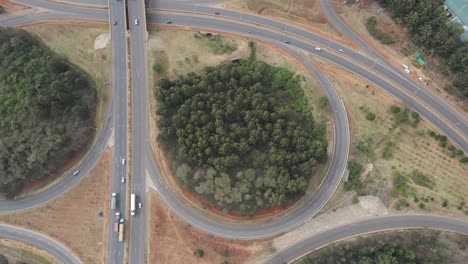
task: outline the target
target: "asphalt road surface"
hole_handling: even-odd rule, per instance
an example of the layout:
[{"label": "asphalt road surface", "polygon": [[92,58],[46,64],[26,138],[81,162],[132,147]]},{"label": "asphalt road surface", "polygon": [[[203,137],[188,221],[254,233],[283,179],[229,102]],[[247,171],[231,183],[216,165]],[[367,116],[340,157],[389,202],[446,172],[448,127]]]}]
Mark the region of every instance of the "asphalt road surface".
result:
[{"label": "asphalt road surface", "polygon": [[[120,218],[127,220],[124,225],[124,229],[129,227],[128,219],[125,219],[128,214],[126,210],[127,190],[126,191],[127,173],[127,120],[128,113],[127,108],[127,44],[125,10],[124,1],[113,1],[110,7],[110,21],[116,21],[116,25],[110,23],[110,27],[112,40],[112,75],[113,99],[115,104],[113,114],[115,118],[114,123],[114,140],[112,162],[112,170],[110,182],[110,193],[117,193],[117,205],[116,210],[112,210],[109,204],[108,240],[107,259],[108,263],[116,263],[114,264],[124,263],[125,250],[124,241],[118,241],[118,233],[114,233],[114,224]],[[120,212],[120,217],[115,216],[115,212]]]},{"label": "asphalt road surface", "polygon": [[[136,196],[136,204],[140,203],[144,206],[140,209],[137,204],[135,215],[130,218],[131,222],[129,252],[129,263],[145,263],[146,259],[147,223],[147,198],[145,184],[145,166],[144,149],[149,145],[148,136],[149,129],[148,122],[148,107],[150,95],[148,91],[147,74],[147,65],[145,49],[145,43],[147,35],[146,29],[145,8],[143,1],[135,1],[129,0],[128,4],[130,32],[131,79],[132,99],[132,134],[131,138],[132,146],[132,191]],[[138,25],[134,22],[138,19]]]},{"label": "asphalt road surface", "polygon": [[[385,89],[395,96],[401,99],[444,132],[465,150],[467,149],[466,134],[466,119],[460,118],[460,114],[449,109],[432,98],[424,97],[424,93],[419,92],[418,88],[394,72],[362,55],[333,42],[298,28],[268,19],[232,11],[220,10],[223,17],[230,16],[249,22],[254,22],[258,26],[254,27],[239,21],[230,21],[189,15],[169,14],[161,13],[156,17],[149,15],[149,22],[163,23],[167,20],[172,20],[174,25],[181,25],[212,29],[246,35],[246,31],[252,31],[247,34],[257,38],[265,39],[277,44],[286,40],[291,42],[291,46],[295,46],[310,52],[314,54],[314,47],[310,40],[327,49],[314,55],[324,58],[360,75]],[[302,213],[294,214],[296,218],[291,220],[286,217],[269,224],[258,226],[237,226],[227,227],[222,224],[209,219],[204,219],[206,227],[198,225],[197,220],[201,217],[196,212],[180,210],[185,206],[171,193],[167,189],[158,176],[155,183],[164,200],[184,219],[196,226],[225,237],[248,238],[270,236],[283,230],[287,230],[295,226],[290,223],[299,224],[308,219],[312,210]],[[132,81],[132,88],[134,104],[148,95],[146,80],[146,64],[142,40],[144,40],[143,31],[136,29],[134,33],[131,29],[132,77],[141,80]],[[18,0],[18,2],[29,2],[33,5],[51,9],[57,18],[62,17],[107,20],[107,11],[85,8],[71,7],[41,0]],[[147,114],[146,108],[140,108],[134,106],[132,116],[146,116],[139,121],[135,120],[143,131],[138,132],[136,125],[131,127],[135,130],[133,136],[142,135],[140,143],[132,142],[141,146],[132,146],[140,150],[139,163],[143,160],[152,165],[150,169],[151,174],[158,175],[158,171],[154,164],[148,144],[144,145],[147,139]],[[137,240],[145,241],[146,226],[134,227],[145,216],[146,212],[142,210],[132,222],[131,233],[131,248]],[[134,176],[133,191],[138,192],[141,200],[144,200],[144,179],[143,166],[136,166],[131,168]],[[54,17],[52,13],[26,15],[19,19],[15,18],[0,21],[1,25],[10,25],[14,23],[28,22],[38,18]],[[184,4],[175,8],[200,12],[211,13],[218,9],[198,5],[194,7]],[[399,94],[398,89],[390,84],[388,80],[410,90],[426,103],[421,104],[414,97],[410,97],[405,93]],[[324,183],[315,197],[328,197],[334,192],[334,187]],[[138,3],[134,4],[129,0],[130,8],[129,21],[134,22],[133,18],[138,16]],[[144,253],[130,249],[131,263],[144,259]],[[339,48],[344,49],[345,55],[339,56],[335,51]],[[124,155],[123,150],[116,151],[116,147],[113,152]],[[138,154],[136,150],[132,155],[135,160]],[[432,111],[437,112],[444,118],[434,115]],[[295,212],[308,210],[306,206]],[[116,127],[121,124],[116,116]],[[270,224],[279,228],[272,231]],[[320,202],[313,207],[322,207]],[[380,73],[381,76],[375,75],[372,71]],[[13,204],[11,210],[15,212],[15,205]],[[357,66],[356,62],[367,67]],[[113,165],[114,174],[117,169]],[[425,223],[421,220],[417,225]],[[119,133],[118,138],[124,137]],[[303,61],[307,65],[311,62]],[[122,102],[113,102],[120,105]],[[386,76],[387,80],[380,77]],[[114,98],[119,98],[114,93]],[[321,195],[320,191],[326,194]]]},{"label": "asphalt road surface", "polygon": [[0,224],[0,237],[14,240],[31,245],[38,248],[42,249],[50,253],[56,257],[64,263],[71,264],[80,264],[82,263],[79,258],[75,255],[67,248],[58,242],[51,238],[36,232],[31,231],[26,229],[9,225]]},{"label": "asphalt road surface", "polygon": [[261,262],[275,264],[294,261],[310,252],[338,241],[351,237],[381,231],[401,229],[427,228],[458,233],[468,235],[468,223],[460,220],[446,217],[427,215],[396,215],[394,216],[378,217],[360,221],[330,229],[311,236],[281,251],[277,252],[268,258]]},{"label": "asphalt road surface", "polygon": [[[367,56],[344,46],[340,43],[330,40],[301,28],[261,16],[199,4],[190,4],[177,2],[153,1],[151,7],[163,10],[185,11],[184,17],[181,13],[166,14],[162,13],[149,17],[149,23],[163,23],[169,19],[176,25],[196,27],[246,35],[250,30],[253,37],[268,37],[279,42],[290,41],[291,45],[302,48],[306,46],[312,47],[311,42],[336,53],[340,48],[345,52],[332,62],[342,66],[345,58],[349,59],[354,68],[359,64],[364,67],[362,77],[368,80],[367,75],[372,75],[371,71],[383,76],[382,81],[374,83],[401,100],[414,110],[418,112],[450,138],[457,145],[466,152],[468,152],[467,138],[468,134],[468,120],[466,116],[456,111],[440,98],[432,95],[428,90],[387,67],[371,59]],[[388,85],[393,84],[394,89],[390,89],[380,86],[380,82],[384,82]],[[219,16],[212,17],[213,12],[220,12]],[[196,12],[206,16],[195,16]],[[432,113],[438,113],[437,117]]]}]

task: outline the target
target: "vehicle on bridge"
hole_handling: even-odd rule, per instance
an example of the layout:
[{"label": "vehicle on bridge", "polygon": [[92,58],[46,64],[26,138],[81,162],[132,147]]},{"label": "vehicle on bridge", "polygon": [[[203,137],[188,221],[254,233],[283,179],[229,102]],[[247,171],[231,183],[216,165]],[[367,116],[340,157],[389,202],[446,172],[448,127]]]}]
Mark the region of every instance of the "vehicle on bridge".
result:
[{"label": "vehicle on bridge", "polygon": [[135,215],[135,204],[136,200],[135,202],[136,199],[135,194],[132,193],[131,196],[131,214],[132,216]]},{"label": "vehicle on bridge", "polygon": [[125,221],[122,217],[119,221],[119,241],[123,241],[124,239],[124,225]]},{"label": "vehicle on bridge", "polygon": [[116,198],[117,194],[116,193],[112,193],[111,202],[111,209],[114,210],[116,209],[117,197]]}]

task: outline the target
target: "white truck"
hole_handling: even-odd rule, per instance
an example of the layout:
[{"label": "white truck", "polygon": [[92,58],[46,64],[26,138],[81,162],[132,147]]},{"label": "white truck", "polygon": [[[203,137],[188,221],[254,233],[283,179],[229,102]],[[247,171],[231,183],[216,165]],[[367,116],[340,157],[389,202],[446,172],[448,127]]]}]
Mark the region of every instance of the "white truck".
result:
[{"label": "white truck", "polygon": [[111,202],[111,209],[114,210],[116,209],[116,205],[117,201],[116,198],[117,194],[116,193],[112,193]]},{"label": "white truck", "polygon": [[132,216],[135,215],[135,201],[136,203],[135,198],[136,200],[135,194],[132,193],[131,196],[131,214]]}]

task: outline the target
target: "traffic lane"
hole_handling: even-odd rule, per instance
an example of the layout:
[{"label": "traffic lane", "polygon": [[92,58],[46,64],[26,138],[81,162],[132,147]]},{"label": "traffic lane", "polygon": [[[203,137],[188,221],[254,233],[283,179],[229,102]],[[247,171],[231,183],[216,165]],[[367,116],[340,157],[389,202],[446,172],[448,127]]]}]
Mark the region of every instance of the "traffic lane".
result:
[{"label": "traffic lane", "polygon": [[[155,8],[173,10],[179,10],[191,12],[196,12],[208,14],[212,14],[215,12],[220,12],[220,16],[237,19],[254,23],[260,25],[264,25],[279,30],[283,30],[285,33],[284,37],[287,38],[286,33],[290,33],[320,44],[336,51],[340,49],[343,50],[343,53],[350,56],[355,60],[365,65],[372,65],[377,62],[368,57],[347,47],[340,43],[330,40],[301,28],[293,26],[283,22],[279,22],[269,18],[237,11],[221,9],[214,7],[182,3],[158,2]],[[420,89],[420,95],[424,95],[423,100],[430,106],[436,109],[442,109],[445,113],[447,119],[458,127],[465,137],[468,135],[468,120],[466,116],[453,109],[448,103],[432,94],[409,77],[403,74],[397,69],[384,60],[385,64],[391,68],[383,67],[379,69],[380,73],[387,77],[393,81],[397,81],[402,88],[416,89]],[[242,34],[245,35],[245,30]]]},{"label": "traffic lane", "polygon": [[46,251],[58,258],[58,259],[64,263],[71,264],[75,263],[79,264],[82,263],[79,258],[72,253],[69,249],[55,240],[42,234],[31,231],[23,228],[2,224],[0,224],[0,237],[18,241],[24,243],[28,244]]},{"label": "traffic lane", "polygon": [[108,11],[105,9],[99,9],[91,7],[83,7],[64,4],[65,3],[46,1],[48,0],[14,0],[14,2],[33,7],[38,8],[45,9],[53,11],[73,14],[77,15],[81,15],[82,18],[87,18],[88,16],[106,18],[108,17]]},{"label": "traffic lane", "polygon": [[110,20],[115,20],[117,25],[110,25],[112,39],[112,78],[113,98],[117,99],[116,107],[115,111],[116,121],[114,125],[114,141],[111,178],[111,187],[110,192],[118,193],[116,211],[109,208],[108,235],[108,249],[107,247],[108,256],[107,263],[123,263],[122,256],[123,247],[118,240],[118,233],[116,234],[113,229],[114,224],[117,220],[115,214],[118,210],[121,214],[122,219],[125,215],[125,194],[120,185],[121,170],[122,170],[119,159],[122,149],[122,124],[121,109],[122,103],[121,99],[122,85],[122,81],[126,83],[125,70],[126,64],[121,58],[123,49],[125,52],[125,25],[124,16],[120,9],[124,7],[122,3],[117,2],[111,5],[110,14]]},{"label": "traffic lane", "polygon": [[[144,148],[143,144],[144,136],[144,121],[147,114],[145,110],[146,104],[147,92],[146,82],[147,76],[144,65],[146,61],[144,56],[146,31],[145,30],[146,22],[144,18],[145,7],[143,2],[129,2],[129,17],[132,23],[130,27],[131,31],[131,46],[132,84],[132,106],[133,110],[132,125],[132,146],[134,150],[132,153],[132,191],[136,196],[136,210],[135,215],[131,217],[130,258],[130,263],[143,263],[142,259],[145,255],[146,243],[146,227],[145,223],[146,219],[142,217],[144,212],[138,208],[138,204],[144,198],[145,186],[145,176],[143,172],[143,159],[142,155]],[[139,24],[134,24],[137,18]]]},{"label": "traffic lane", "polygon": [[[315,47],[298,39],[291,38],[276,31],[263,30],[246,24],[240,24],[234,21],[218,20],[214,24],[212,19],[198,16],[192,16],[161,13],[156,14],[148,14],[148,20],[152,23],[157,23],[164,24],[166,20],[171,20],[174,25],[182,25],[216,30],[244,35],[250,31],[251,37],[267,39],[272,43],[280,44],[289,41],[291,46],[295,46],[315,54],[355,73],[374,83],[378,86],[389,92],[413,109],[418,112],[430,122],[434,124],[456,144],[466,152],[468,152],[468,143],[466,140],[466,134],[468,130],[460,130],[456,128],[465,127],[465,124],[454,116],[450,110],[442,107],[438,108],[444,119],[452,121],[453,128],[449,126],[439,117],[434,115],[427,105],[423,105],[413,97],[408,96],[408,94],[392,85],[387,81],[350,61],[346,60],[344,56],[335,52],[329,52],[328,48],[316,52]],[[416,97],[421,95],[421,90],[416,88],[413,90],[408,90]],[[383,70],[382,66],[376,63],[374,63],[368,66],[377,70]],[[395,81],[401,85],[404,85],[398,77]],[[422,96],[423,100],[428,100],[426,97]],[[433,109],[437,104],[433,103]]]},{"label": "traffic lane", "polygon": [[[111,20],[117,21],[116,25],[111,25],[112,34],[113,68],[113,98],[116,98],[115,116],[116,116],[112,165],[113,169],[111,183],[111,192],[118,193],[118,210],[110,210],[109,218],[108,255],[107,263],[124,263],[124,243],[117,240],[119,236],[113,232],[113,225],[116,221],[115,212],[119,211],[121,214],[120,218],[125,218],[126,202],[126,192],[125,183],[121,183],[121,178],[126,176],[126,165],[122,165],[121,159],[126,157],[127,147],[127,96],[126,92],[127,84],[126,70],[127,65],[126,60],[126,39],[125,10],[124,1],[116,1],[111,3]],[[127,222],[124,226],[128,226]]]},{"label": "traffic lane", "polygon": [[361,235],[369,233],[395,229],[426,228],[453,232],[468,235],[468,222],[447,217],[428,215],[396,215],[390,216],[380,217],[364,220],[333,228],[309,237],[307,239],[300,241],[284,250],[277,252],[270,257],[260,263],[271,263],[273,264],[293,261],[310,252],[349,237]]}]

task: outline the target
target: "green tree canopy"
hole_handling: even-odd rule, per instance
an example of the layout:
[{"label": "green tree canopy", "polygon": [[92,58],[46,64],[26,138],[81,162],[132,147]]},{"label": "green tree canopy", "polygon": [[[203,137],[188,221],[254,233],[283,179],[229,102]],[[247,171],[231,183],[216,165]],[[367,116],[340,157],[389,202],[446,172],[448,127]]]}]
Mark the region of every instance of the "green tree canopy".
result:
[{"label": "green tree canopy", "polygon": [[74,152],[85,144],[90,133],[88,127],[90,112],[94,111],[96,102],[96,92],[88,75],[44,46],[39,40],[23,30],[0,28],[0,105],[0,191],[4,192],[10,197],[15,195],[21,184],[44,176],[51,172],[55,167],[66,160]]},{"label": "green tree canopy", "polygon": [[[324,124],[315,123],[309,111],[301,89],[299,79],[286,69],[276,68],[262,62],[251,60],[242,60],[238,63],[225,63],[215,67],[208,67],[203,75],[190,74],[173,81],[162,78],[154,92],[158,101],[159,126],[160,128],[159,139],[169,149],[172,145],[179,164],[188,163],[192,168],[190,180],[178,179],[202,197],[223,209],[232,209],[244,212],[253,212],[259,208],[280,205],[304,192],[318,162],[326,160],[327,143]],[[198,169],[208,170],[206,174]]]}]

